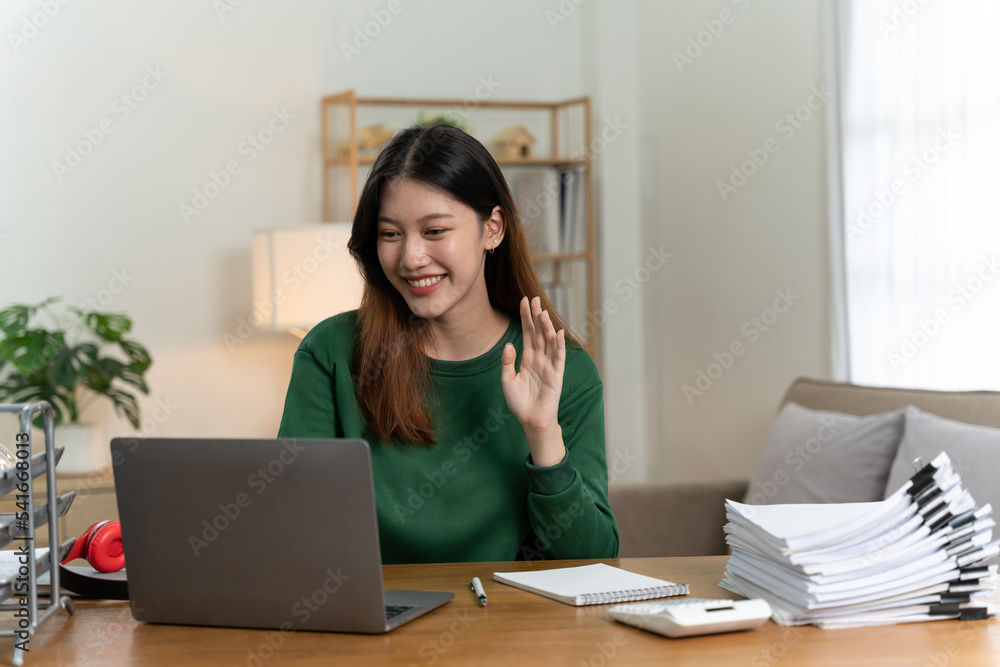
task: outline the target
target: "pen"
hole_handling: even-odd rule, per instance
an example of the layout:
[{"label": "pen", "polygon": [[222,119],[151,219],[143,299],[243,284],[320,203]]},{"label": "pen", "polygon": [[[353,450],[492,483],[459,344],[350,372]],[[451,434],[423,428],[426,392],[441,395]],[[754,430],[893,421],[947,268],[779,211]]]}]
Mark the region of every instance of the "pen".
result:
[{"label": "pen", "polygon": [[477,577],[473,577],[470,587],[478,597],[481,605],[486,607],[487,603],[487,597],[482,586],[481,580]]}]

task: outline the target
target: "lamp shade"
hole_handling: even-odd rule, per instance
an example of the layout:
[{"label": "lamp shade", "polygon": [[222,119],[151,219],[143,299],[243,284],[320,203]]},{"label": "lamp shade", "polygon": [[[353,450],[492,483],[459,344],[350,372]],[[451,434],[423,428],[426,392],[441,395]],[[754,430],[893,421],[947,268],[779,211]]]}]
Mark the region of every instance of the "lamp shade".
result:
[{"label": "lamp shade", "polygon": [[351,229],[351,223],[333,222],[289,228],[254,231],[252,249],[254,310],[262,328],[304,335],[310,328],[327,317],[359,307],[362,290],[362,279],[347,247]]}]

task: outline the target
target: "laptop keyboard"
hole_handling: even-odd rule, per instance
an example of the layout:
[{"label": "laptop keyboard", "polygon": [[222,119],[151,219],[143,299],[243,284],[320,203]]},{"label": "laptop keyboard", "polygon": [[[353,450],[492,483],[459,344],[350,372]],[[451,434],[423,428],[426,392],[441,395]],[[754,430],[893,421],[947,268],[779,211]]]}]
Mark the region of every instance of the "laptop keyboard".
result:
[{"label": "laptop keyboard", "polygon": [[388,620],[402,613],[414,608],[413,606],[409,605],[385,605],[386,617],[387,621]]}]

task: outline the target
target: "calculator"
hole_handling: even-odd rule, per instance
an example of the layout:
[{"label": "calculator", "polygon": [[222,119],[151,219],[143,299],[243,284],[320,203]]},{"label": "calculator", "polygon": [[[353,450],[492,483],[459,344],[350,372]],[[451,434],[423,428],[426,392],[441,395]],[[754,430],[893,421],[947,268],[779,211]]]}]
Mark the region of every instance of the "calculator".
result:
[{"label": "calculator", "polygon": [[765,600],[757,599],[731,600],[698,598],[675,598],[663,600],[614,605],[607,612],[615,621],[674,638],[754,629],[764,623],[771,614],[770,606]]}]

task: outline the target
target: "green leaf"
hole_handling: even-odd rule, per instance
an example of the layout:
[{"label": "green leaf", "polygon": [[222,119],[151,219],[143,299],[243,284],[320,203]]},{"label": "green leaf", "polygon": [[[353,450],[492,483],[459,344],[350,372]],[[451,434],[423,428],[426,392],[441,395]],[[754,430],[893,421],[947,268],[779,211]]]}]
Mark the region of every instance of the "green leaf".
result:
[{"label": "green leaf", "polygon": [[78,356],[81,366],[85,367],[93,365],[97,363],[99,359],[99,350],[98,346],[92,343],[82,343],[75,347],[77,358]]},{"label": "green leaf", "polygon": [[84,381],[84,385],[98,393],[107,394],[111,388],[114,379],[120,376],[125,366],[125,364],[115,359],[109,358],[102,358],[86,368],[86,377]]},{"label": "green leaf", "polygon": [[150,367],[152,360],[149,351],[143,346],[133,341],[122,339],[119,343],[120,347],[129,359],[131,368],[140,374],[145,372]]},{"label": "green leaf", "polygon": [[36,329],[36,331],[27,331],[24,335],[7,338],[0,342],[0,356],[11,363],[20,374],[27,376],[43,371],[51,360],[55,358],[59,347],[59,340],[47,332]]},{"label": "green leaf", "polygon": [[57,425],[64,420],[65,408],[60,396],[49,387],[36,385],[22,386],[19,390],[10,393],[4,400],[15,403],[31,403],[41,401],[46,401],[52,406],[54,415],[54,420]]},{"label": "green leaf", "polygon": [[91,312],[85,314],[85,321],[88,327],[102,339],[113,342],[117,342],[122,339],[122,335],[130,330],[132,325],[131,320],[126,316],[122,314],[110,314]]},{"label": "green leaf", "polygon": [[141,372],[137,371],[130,365],[126,365],[120,372],[118,378],[123,382],[131,385],[135,387],[145,394],[149,393],[148,387]]},{"label": "green leaf", "polygon": [[48,400],[51,395],[51,391],[42,386],[34,385],[22,385],[19,387],[12,387],[7,400],[9,400],[14,403],[27,403],[42,400]]},{"label": "green leaf", "polygon": [[5,338],[15,337],[23,333],[26,328],[32,314],[28,306],[19,304],[0,311],[0,329],[4,332]]},{"label": "green leaf", "polygon": [[83,374],[80,369],[81,364],[78,358],[78,354],[79,348],[67,348],[65,347],[59,350],[51,366],[50,377],[53,383],[57,385],[62,386],[69,390],[73,389]]},{"label": "green leaf", "polygon": [[37,304],[15,304],[0,311],[0,331],[3,331],[5,338],[17,337],[24,333],[31,318],[40,310],[58,301],[59,297],[51,297]]},{"label": "green leaf", "polygon": [[70,423],[77,422],[79,418],[79,413],[76,398],[76,394],[75,390],[69,390],[59,387],[54,387],[53,393],[50,402],[56,415],[55,423],[58,424],[64,421]]},{"label": "green leaf", "polygon": [[[66,397],[60,393],[57,387],[54,391],[48,392],[41,396],[30,399],[32,401],[44,400],[48,402],[52,408],[54,419],[54,425],[57,426],[63,423],[70,423],[75,421],[75,414],[72,409],[68,406]],[[43,424],[42,416],[40,414],[33,422],[37,427],[42,428]]]},{"label": "green leaf", "polygon": [[123,391],[115,389],[111,389],[105,394],[113,401],[116,411],[127,419],[135,429],[140,428],[139,407],[135,397]]}]

